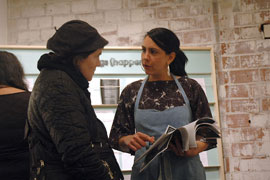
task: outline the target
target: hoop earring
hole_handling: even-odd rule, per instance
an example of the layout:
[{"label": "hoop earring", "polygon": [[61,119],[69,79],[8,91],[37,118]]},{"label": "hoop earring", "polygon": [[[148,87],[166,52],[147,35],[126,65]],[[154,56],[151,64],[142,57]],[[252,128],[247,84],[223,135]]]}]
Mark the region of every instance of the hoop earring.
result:
[{"label": "hoop earring", "polygon": [[170,71],[170,67],[168,65],[168,71],[167,72],[169,77],[171,75]]}]

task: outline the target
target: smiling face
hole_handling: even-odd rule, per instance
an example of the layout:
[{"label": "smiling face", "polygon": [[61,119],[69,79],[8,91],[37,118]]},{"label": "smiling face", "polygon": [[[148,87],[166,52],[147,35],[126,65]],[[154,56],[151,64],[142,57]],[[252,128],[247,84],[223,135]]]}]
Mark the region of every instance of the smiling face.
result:
[{"label": "smiling face", "polygon": [[145,36],[142,47],[142,55],[141,53],[142,64],[145,70],[145,73],[149,75],[149,81],[166,80],[171,79],[170,75],[168,75],[168,68],[169,64],[173,61],[175,57],[175,53],[173,52],[169,54],[165,54],[167,53],[157,45],[149,36]]},{"label": "smiling face", "polygon": [[78,61],[77,64],[80,71],[83,75],[88,81],[91,81],[97,66],[100,66],[100,60],[99,58],[102,52],[103,48],[99,48],[101,49],[98,49],[89,55],[84,59]]}]

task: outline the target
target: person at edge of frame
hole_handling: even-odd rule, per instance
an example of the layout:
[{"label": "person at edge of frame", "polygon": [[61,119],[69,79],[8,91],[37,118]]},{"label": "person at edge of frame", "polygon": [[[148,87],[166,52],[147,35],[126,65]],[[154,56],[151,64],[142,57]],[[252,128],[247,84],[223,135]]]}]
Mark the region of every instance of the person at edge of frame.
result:
[{"label": "person at edge of frame", "polygon": [[25,75],[24,70],[19,60],[13,53],[5,51],[0,51],[0,180],[29,180],[29,150],[27,140],[24,139],[24,130],[27,117],[27,109],[30,96],[31,93],[29,91],[27,85],[25,81]]}]

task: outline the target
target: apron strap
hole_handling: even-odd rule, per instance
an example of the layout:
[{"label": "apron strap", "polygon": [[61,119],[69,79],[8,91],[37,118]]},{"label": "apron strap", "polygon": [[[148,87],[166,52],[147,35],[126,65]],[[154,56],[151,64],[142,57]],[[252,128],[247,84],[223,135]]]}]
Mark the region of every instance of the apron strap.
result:
[{"label": "apron strap", "polygon": [[178,88],[180,91],[182,95],[187,106],[189,110],[190,115],[192,115],[191,106],[190,108],[190,103],[184,90],[181,84],[173,74],[171,74],[171,75],[175,81],[178,87]]},{"label": "apron strap", "polygon": [[179,81],[177,79],[173,74],[171,74],[177,85],[179,90],[180,90],[181,93],[183,97],[186,104],[189,105],[190,104],[185,92]]},{"label": "apron strap", "polygon": [[139,103],[143,90],[145,84],[148,79],[148,75],[143,81],[141,86],[140,87],[140,88],[137,95],[135,103],[134,109],[135,113],[137,109],[138,109],[139,105]]}]

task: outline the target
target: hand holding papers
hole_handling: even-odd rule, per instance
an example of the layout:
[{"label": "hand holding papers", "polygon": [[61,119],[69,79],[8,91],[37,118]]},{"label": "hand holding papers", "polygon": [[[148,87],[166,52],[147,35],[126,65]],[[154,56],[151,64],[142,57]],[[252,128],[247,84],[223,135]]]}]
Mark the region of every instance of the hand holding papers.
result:
[{"label": "hand holding papers", "polygon": [[207,140],[215,140],[216,138],[220,138],[220,134],[219,129],[216,125],[214,120],[212,118],[206,117],[197,120],[191,123],[181,127],[177,128],[173,127],[169,125],[168,126],[166,130],[147,151],[140,156],[135,162],[135,163],[145,157],[145,158],[140,171],[143,171],[151,162],[154,159],[160,154],[168,149],[170,143],[175,143],[172,141],[176,139],[180,142],[183,151],[187,151],[191,148],[196,148],[197,146],[196,141],[196,137],[199,136],[204,138]]}]

